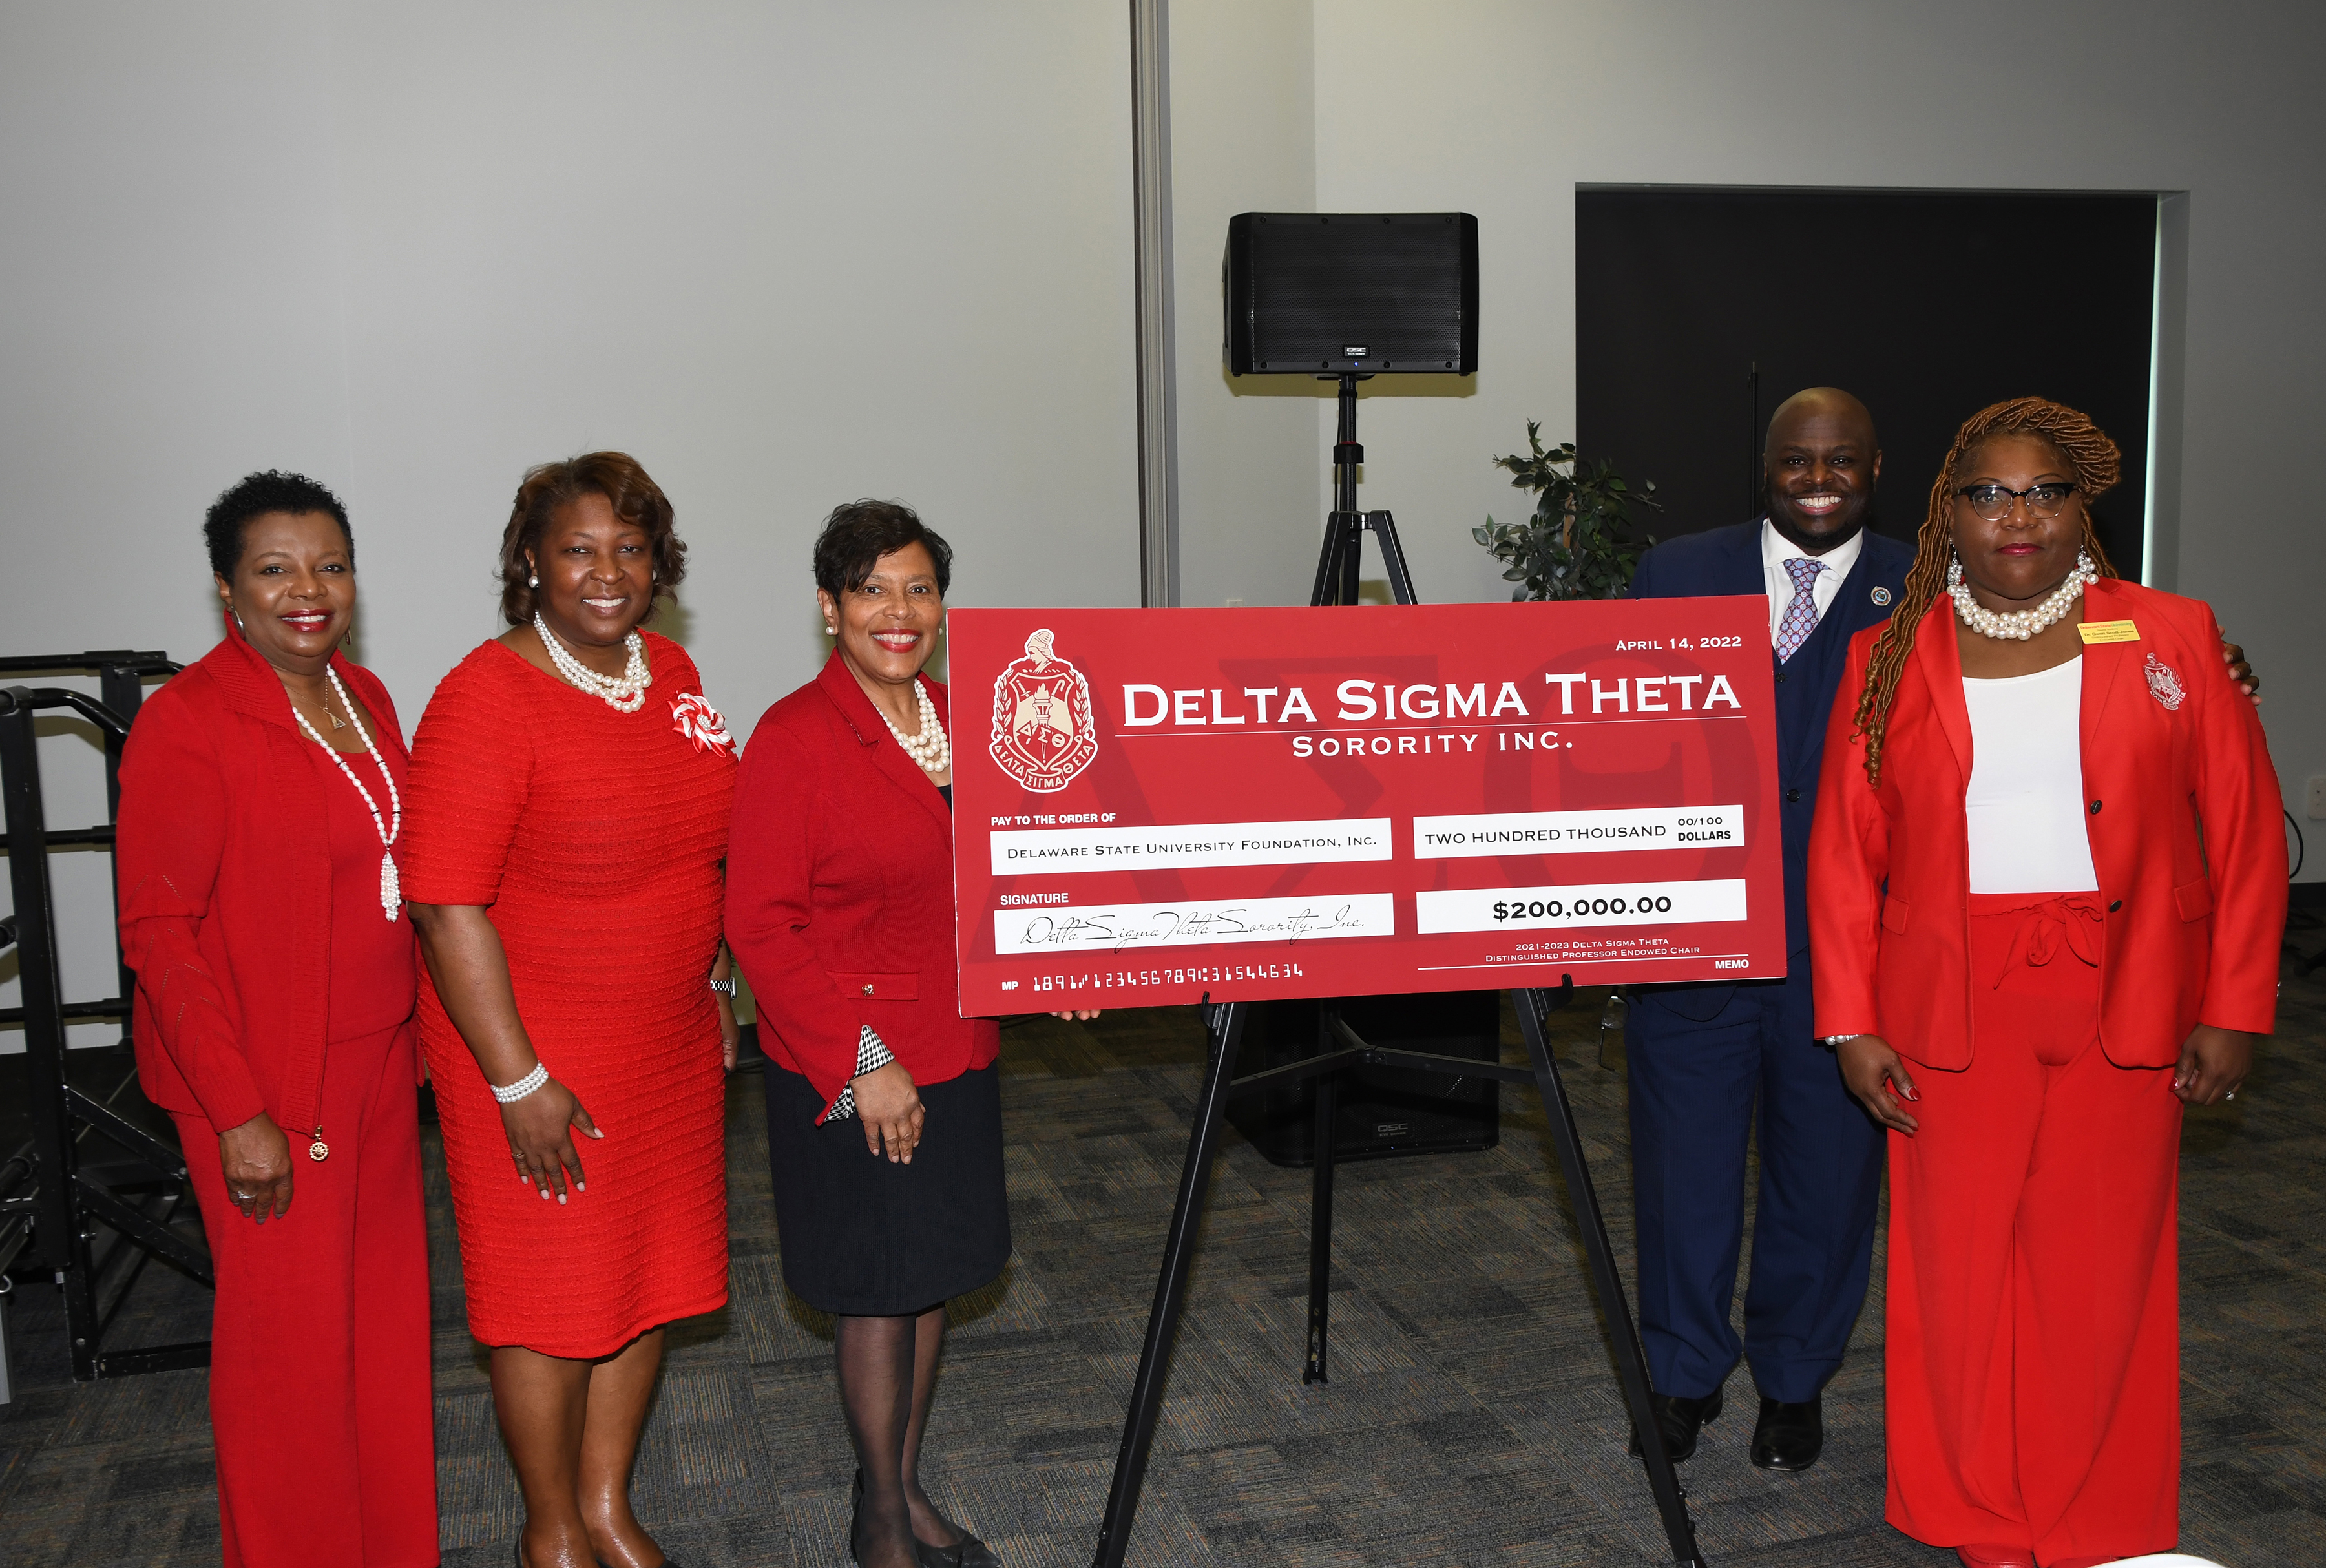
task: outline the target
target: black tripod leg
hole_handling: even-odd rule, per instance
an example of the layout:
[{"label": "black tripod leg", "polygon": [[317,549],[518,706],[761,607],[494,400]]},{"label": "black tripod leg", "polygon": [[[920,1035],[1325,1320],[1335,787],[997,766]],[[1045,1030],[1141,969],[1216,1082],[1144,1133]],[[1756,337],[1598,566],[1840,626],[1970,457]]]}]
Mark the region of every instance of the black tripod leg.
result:
[{"label": "black tripod leg", "polygon": [[1121,1568],[1145,1474],[1193,1258],[1196,1235],[1207,1193],[1209,1177],[1248,1004],[1228,1003],[1217,1008],[1212,1020],[1209,1059],[1190,1133],[1189,1144],[1114,1470],[1093,1568]]},{"label": "black tripod leg", "polygon": [[1409,571],[1391,514],[1384,510],[1365,514],[1365,524],[1376,533],[1393,602],[1401,605],[1418,604]]},{"label": "black tripod leg", "polygon": [[1321,1072],[1315,1081],[1315,1128],[1307,1359],[1303,1375],[1304,1383],[1326,1382],[1329,1294],[1331,1263],[1338,1071]]},{"label": "black tripod leg", "polygon": [[[1540,988],[1516,992],[1517,1007],[1579,1229],[1585,1240],[1597,1298],[1609,1324],[1619,1378],[1634,1432],[1644,1435],[1642,1446],[1651,1489],[1664,1525],[1675,1563],[1703,1566],[1677,1472],[1656,1437],[1643,1350],[1627,1294],[1623,1286],[1558,1069],[1548,1045],[1544,1025],[1553,1003]],[[1571,983],[1561,991],[1561,999],[1571,994]]]},{"label": "black tripod leg", "polygon": [[1312,607],[1346,602],[1332,597],[1340,590],[1343,553],[1348,543],[1344,513],[1334,512],[1327,515],[1325,537],[1320,547],[1320,556],[1310,602]]}]

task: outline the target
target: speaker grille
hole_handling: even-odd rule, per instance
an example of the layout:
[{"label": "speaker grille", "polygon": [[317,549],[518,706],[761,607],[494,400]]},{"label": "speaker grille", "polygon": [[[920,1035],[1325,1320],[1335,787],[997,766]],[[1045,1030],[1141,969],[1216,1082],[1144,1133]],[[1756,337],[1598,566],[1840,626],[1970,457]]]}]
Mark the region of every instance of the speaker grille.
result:
[{"label": "speaker grille", "polygon": [[1334,215],[1247,213],[1231,219],[1225,273],[1227,356],[1233,374],[1474,373],[1476,355],[1476,220],[1467,214]]}]

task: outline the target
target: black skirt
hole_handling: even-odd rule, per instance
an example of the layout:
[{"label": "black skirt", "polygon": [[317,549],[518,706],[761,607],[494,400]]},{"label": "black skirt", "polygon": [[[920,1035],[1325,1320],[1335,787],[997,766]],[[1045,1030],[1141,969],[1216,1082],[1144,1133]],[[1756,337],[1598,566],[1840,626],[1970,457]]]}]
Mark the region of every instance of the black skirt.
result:
[{"label": "black skirt", "polygon": [[998,1063],[918,1089],[927,1119],[909,1165],[868,1152],[861,1123],[856,1118],[814,1125],[825,1103],[807,1079],[769,1062],[764,1072],[773,1186],[785,1280],[810,1306],[836,1314],[881,1316],[913,1314],[988,1284],[1000,1273],[1011,1252],[1003,1164]]}]

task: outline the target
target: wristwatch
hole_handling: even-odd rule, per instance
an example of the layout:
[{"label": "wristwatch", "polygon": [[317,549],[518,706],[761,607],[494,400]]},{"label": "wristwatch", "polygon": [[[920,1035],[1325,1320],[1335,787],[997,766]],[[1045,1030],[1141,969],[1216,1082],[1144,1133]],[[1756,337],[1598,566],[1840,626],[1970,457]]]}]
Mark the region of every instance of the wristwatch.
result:
[{"label": "wristwatch", "polygon": [[736,982],[731,977],[725,979],[712,979],[708,981],[711,989],[723,994],[731,999],[736,994]]}]

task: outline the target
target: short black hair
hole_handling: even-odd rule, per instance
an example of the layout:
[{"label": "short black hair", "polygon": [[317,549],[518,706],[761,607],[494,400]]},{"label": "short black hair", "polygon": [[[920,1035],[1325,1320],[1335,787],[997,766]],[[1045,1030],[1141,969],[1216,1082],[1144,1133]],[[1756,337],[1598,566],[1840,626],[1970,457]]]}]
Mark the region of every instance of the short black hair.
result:
[{"label": "short black hair", "polygon": [[953,552],[944,540],[924,524],[912,508],[899,502],[862,499],[837,506],[827,518],[814,547],[814,573],[817,587],[835,598],[861,589],[881,558],[917,543],[930,554],[941,598],[949,588]]},{"label": "short black hair", "polygon": [[206,514],[204,533],[211,566],[218,576],[231,580],[243,555],[247,524],[264,514],[278,512],[293,515],[321,512],[335,519],[346,542],[350,565],[354,557],[352,533],[345,506],[327,487],[302,474],[268,470],[250,474],[219,496]]}]

